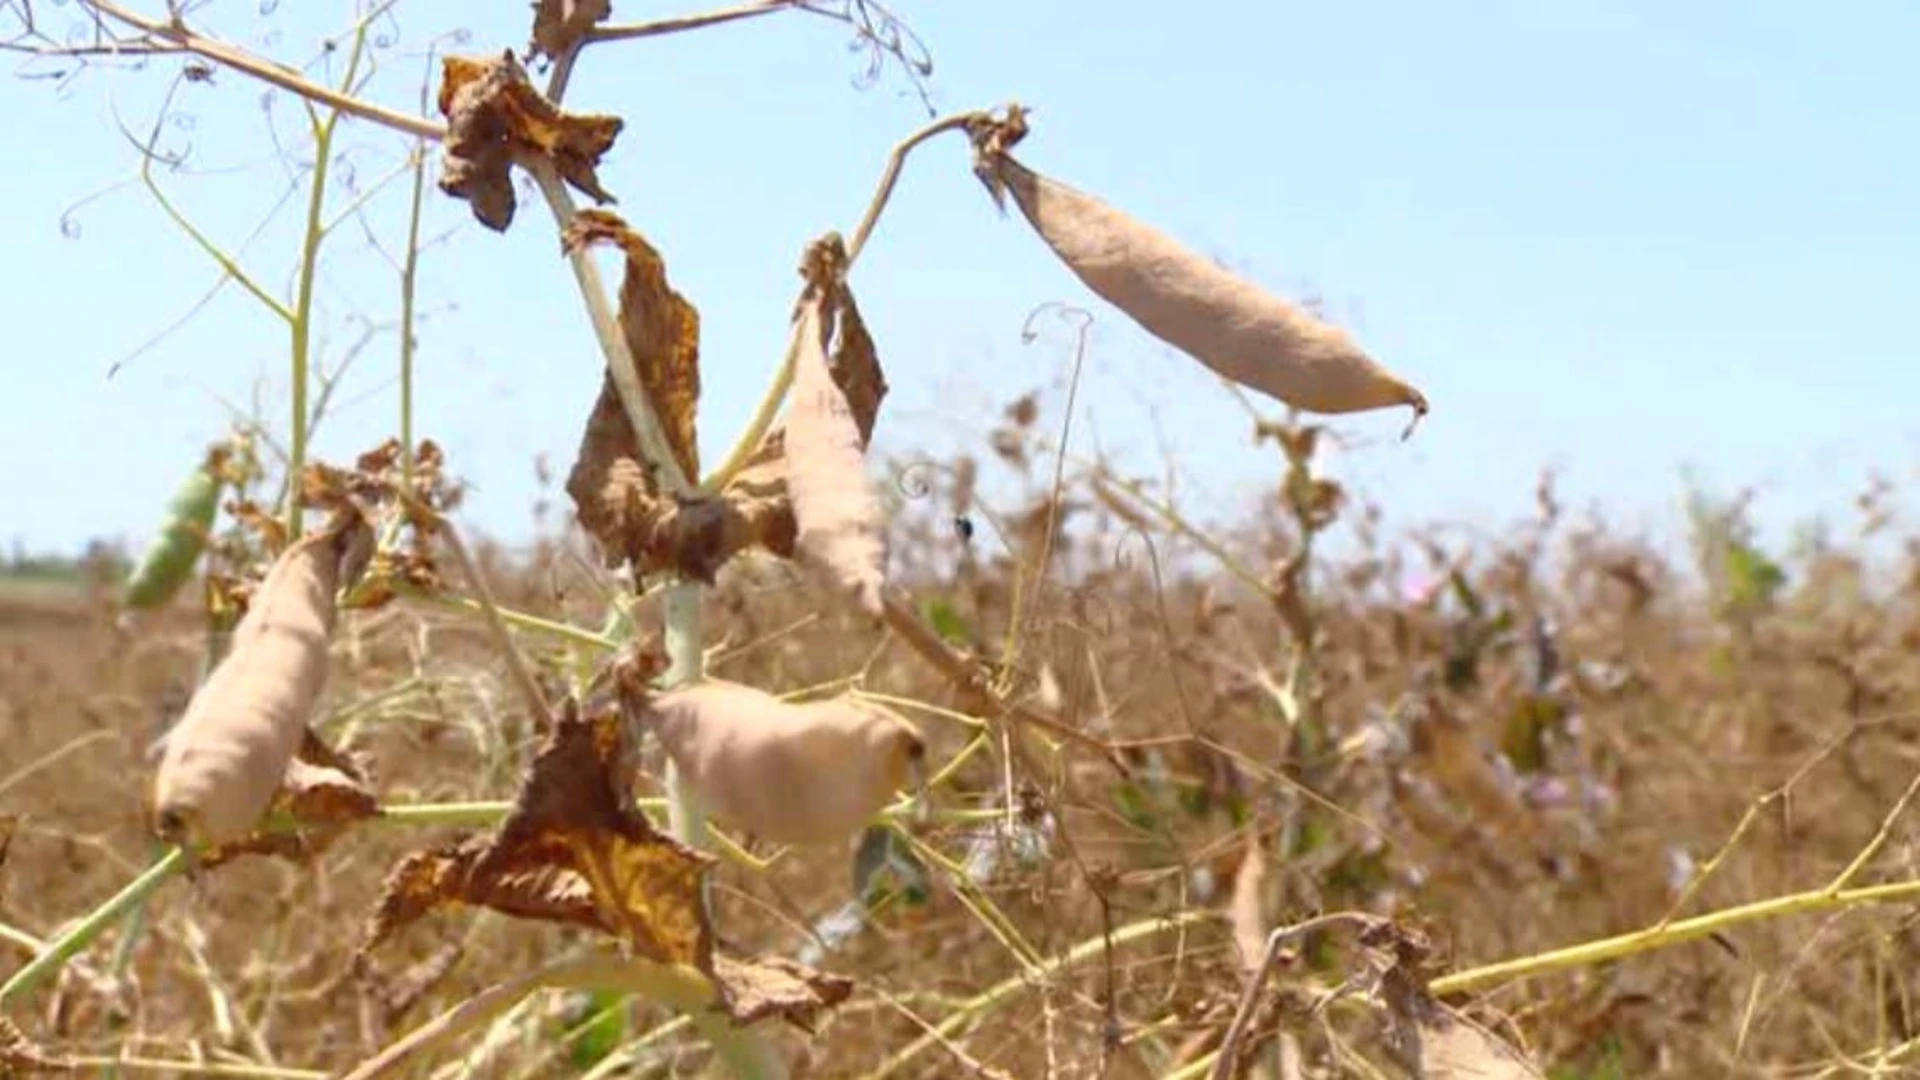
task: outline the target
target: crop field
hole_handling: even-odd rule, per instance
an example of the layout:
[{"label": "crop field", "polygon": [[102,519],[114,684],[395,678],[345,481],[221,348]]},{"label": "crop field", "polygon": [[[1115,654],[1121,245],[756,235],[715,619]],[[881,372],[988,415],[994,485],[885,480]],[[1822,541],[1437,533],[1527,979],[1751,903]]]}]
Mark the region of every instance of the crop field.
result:
[{"label": "crop field", "polygon": [[[594,172],[622,123],[565,101],[569,73],[636,39],[784,12],[833,19],[882,67],[917,72],[912,32],[877,4],[777,2],[646,24],[596,2],[532,4],[532,45],[470,42],[435,60],[423,111],[370,101],[354,78],[375,14],[339,39],[346,78],[329,86],[171,16],[76,1],[120,49],[190,54],[180,80],[264,80],[310,105],[314,162],[356,124],[411,139],[412,231],[399,252],[399,317],[411,328],[421,199],[463,199],[481,230],[549,230],[576,280],[607,374],[544,493],[557,512],[533,544],[508,547],[456,523],[471,475],[413,420],[412,336],[403,333],[390,437],[338,459],[308,445],[329,393],[312,368],[311,282],[326,259],[326,169],[305,173],[313,208],[291,289],[245,286],[292,329],[291,402],[209,438],[175,493],[153,492],[154,544],[65,562],[14,560],[0,580],[0,1074],[185,1075],[287,1080],[608,1077],[1422,1078],[1835,1077],[1920,1075],[1916,695],[1920,690],[1920,542],[1886,564],[1900,509],[1885,484],[1843,502],[1819,544],[1766,550],[1746,499],[1693,493],[1689,548],[1677,554],[1563,499],[1543,471],[1527,518],[1396,527],[1328,461],[1346,415],[1397,409],[1415,440],[1430,404],[1410,376],[1304,308],[1270,296],[1022,155],[1031,119],[1019,104],[943,116],[899,143],[862,220],[801,250],[788,353],[729,455],[700,461],[700,311]],[[951,460],[883,461],[868,445],[889,398],[884,346],[867,333],[856,264],[916,146],[965,138],[981,186],[1084,286],[1075,301],[1035,310],[1073,344],[1067,392],[1010,395]],[[1244,519],[1211,525],[1154,479],[1067,453],[1093,295],[1240,392],[1248,437],[1270,464]],[[23,24],[12,48],[78,56],[102,48],[36,25],[33,5],[0,9]]]}]

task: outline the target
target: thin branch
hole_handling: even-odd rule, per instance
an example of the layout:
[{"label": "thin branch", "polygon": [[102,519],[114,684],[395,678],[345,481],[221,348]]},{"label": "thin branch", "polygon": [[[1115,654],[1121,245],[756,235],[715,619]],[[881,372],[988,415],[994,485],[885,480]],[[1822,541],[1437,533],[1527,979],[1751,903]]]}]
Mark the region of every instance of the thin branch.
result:
[{"label": "thin branch", "polygon": [[587,44],[644,38],[703,28],[774,13],[787,9],[809,10],[797,4],[795,0],[761,0],[759,2],[698,14],[673,17],[649,22],[598,26],[587,32],[583,44]]},{"label": "thin branch", "polygon": [[1884,817],[1875,835],[1850,863],[1826,888],[1826,894],[1830,896],[1837,894],[1853,882],[1860,872],[1880,851],[1890,838],[1893,826],[1920,790],[1920,774],[1916,774],[1892,808]]},{"label": "thin branch", "polygon": [[887,166],[876,191],[848,246],[848,268],[856,262],[887,204],[908,156],[918,145],[939,134],[965,128],[991,118],[986,111],[975,110],[938,119],[915,132],[899,143],[889,154]]},{"label": "thin branch", "polygon": [[1291,926],[1276,929],[1269,935],[1260,964],[1243,991],[1234,1016],[1215,1058],[1210,1080],[1226,1080],[1235,1075],[1238,1053],[1258,1004],[1261,993],[1278,961],[1280,951],[1288,944],[1309,933],[1334,926],[1352,924],[1365,929],[1380,925],[1385,921],[1380,917],[1358,912],[1335,912],[1316,917]]},{"label": "thin branch", "polygon": [[444,140],[446,127],[429,119],[406,114],[337,91],[309,80],[295,70],[257,56],[245,50],[174,23],[152,19],[130,11],[109,0],[86,0],[86,6],[155,38],[155,51],[189,51],[293,93],[310,102],[322,104],[337,110],[423,139]]},{"label": "thin branch", "polygon": [[545,726],[550,720],[551,714],[548,704],[523,656],[515,646],[484,577],[450,522],[422,504],[408,492],[400,492],[401,499],[414,511],[431,519],[466,576],[485,615],[490,634],[508,666],[510,675],[530,711],[536,725]]},{"label": "thin branch", "polygon": [[889,628],[941,674],[962,689],[977,693],[996,706],[1005,716],[1101,753],[1124,775],[1127,771],[1111,744],[1024,705],[1008,701],[992,691],[976,663],[942,639],[895,589],[884,597],[884,619]]},{"label": "thin branch", "polygon": [[[720,467],[700,481],[700,491],[710,494],[721,491],[755,454],[778,416],[792,382],[799,349],[799,324],[797,320],[790,332],[784,357],[748,424],[743,429]],[[943,132],[964,128],[985,118],[990,114],[977,110],[942,118],[909,135],[890,152],[884,173],[848,247],[847,266],[850,270],[873,231],[891,196],[907,157],[918,145]]]},{"label": "thin branch", "polygon": [[[591,252],[586,245],[572,245],[567,253],[615,389],[650,470],[670,494],[685,494],[690,486],[667,443],[650,398],[638,376],[636,364]],[[563,232],[578,213],[572,198],[550,160],[531,155],[522,162],[547,201],[559,229]]]}]

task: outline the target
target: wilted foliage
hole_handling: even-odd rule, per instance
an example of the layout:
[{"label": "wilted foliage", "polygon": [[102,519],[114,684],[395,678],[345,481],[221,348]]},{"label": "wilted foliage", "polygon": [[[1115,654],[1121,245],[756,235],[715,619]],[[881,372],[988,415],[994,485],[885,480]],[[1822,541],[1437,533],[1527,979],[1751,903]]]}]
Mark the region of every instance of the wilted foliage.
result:
[{"label": "wilted foliage", "polygon": [[[1253,445],[1273,457],[1269,496],[1248,519],[1209,525],[1155,483],[1079,456],[1050,396],[1016,389],[977,447],[947,464],[870,459],[888,378],[853,293],[852,272],[912,148],[947,131],[969,136],[975,173],[1095,295],[1214,373],[1294,408],[1336,414],[1429,403],[1347,334],[1011,155],[1028,130],[1021,107],[944,117],[901,142],[851,243],[826,230],[803,253],[787,348],[761,407],[722,463],[700,475],[701,311],[669,283],[668,254],[611,211],[597,171],[625,121],[563,109],[565,79],[584,46],[791,10],[834,18],[923,78],[910,33],[871,0],[750,4],[653,24],[617,24],[612,3],[539,0],[528,53],[552,60],[545,92],[511,52],[440,59],[436,119],[397,113],[198,32],[175,4],[164,21],[93,3],[89,44],[60,46],[27,14],[14,48],[37,57],[190,53],[303,96],[321,162],[342,115],[441,142],[438,187],[496,233],[514,222],[516,169],[543,190],[561,255],[574,263],[605,366],[564,483],[574,514],[525,553],[467,543],[449,519],[462,482],[403,404],[398,435],[344,467],[310,459],[299,395],[284,466],[271,476],[247,430],[211,448],[130,577],[49,602],[0,587],[0,943],[15,960],[0,991],[0,1072],[88,1067],[333,1074],[661,1075],[719,1062],[745,1075],[1436,1077],[1835,1076],[1865,1061],[1885,1075],[1919,1061],[1908,805],[1919,794],[1906,706],[1920,685],[1920,543],[1891,581],[1833,542],[1794,557],[1762,550],[1740,501],[1693,500],[1691,565],[1594,515],[1575,521],[1545,476],[1522,523],[1398,523],[1321,465],[1338,433],[1321,418],[1254,419]],[[292,372],[305,393],[319,224],[309,225],[294,304],[268,303],[294,330]],[[603,243],[624,257],[616,305],[582,262]],[[1862,498],[1862,542],[1894,522],[1885,489]],[[895,509],[875,483],[889,464],[908,476]],[[417,211],[401,286],[411,319]],[[355,25],[349,70],[383,7]],[[161,888],[183,862],[193,889]],[[127,777],[152,775],[145,808]]]}]

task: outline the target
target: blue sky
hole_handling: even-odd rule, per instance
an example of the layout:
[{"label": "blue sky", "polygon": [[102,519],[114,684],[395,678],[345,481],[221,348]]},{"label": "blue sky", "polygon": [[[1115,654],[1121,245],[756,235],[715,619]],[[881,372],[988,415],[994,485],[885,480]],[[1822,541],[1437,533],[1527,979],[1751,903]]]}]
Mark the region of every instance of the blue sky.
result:
[{"label": "blue sky", "polygon": [[[1527,510],[1540,467],[1559,466],[1569,501],[1602,506],[1623,528],[1670,528],[1683,464],[1721,488],[1755,484],[1770,533],[1817,512],[1844,518],[1872,469],[1909,484],[1920,447],[1920,232],[1919,7],[1865,0],[1817,16],[1789,3],[1226,3],[1188,8],[1042,0],[894,4],[935,56],[933,91],[941,112],[1020,101],[1034,109],[1024,162],[1107,199],[1288,296],[1314,293],[1383,360],[1427,391],[1435,410],[1410,442],[1397,442],[1403,411],[1340,421],[1360,443],[1337,458],[1336,474],[1384,502],[1392,523],[1461,519],[1494,528]],[[161,61],[142,73],[90,71],[60,94],[50,82],[0,80],[13,163],[0,173],[0,315],[8,329],[8,388],[0,402],[0,544],[73,551],[96,535],[144,541],[167,494],[229,416],[215,394],[244,405],[258,394],[281,429],[287,335],[271,315],[233,286],[110,380],[107,370],[187,312],[219,275],[131,178],[138,159],[110,111],[144,133],[178,65]],[[799,251],[824,229],[852,229],[892,143],[927,117],[895,69],[864,91],[840,25],[788,14],[683,36],[597,47],[583,58],[569,106],[623,113],[629,124],[601,172],[622,213],[664,250],[672,280],[704,313],[703,454],[715,460],[754,405],[783,342]],[[894,387],[877,433],[883,453],[977,446],[985,417],[1026,389],[1048,389],[1046,423],[1058,424],[1069,335],[1021,344],[1022,319],[1048,300],[1089,305],[1097,320],[1073,441],[1149,473],[1170,446],[1188,504],[1227,520],[1266,490],[1274,459],[1250,444],[1242,408],[1203,371],[1092,299],[1017,217],[1000,218],[969,171],[964,140],[949,137],[915,155],[854,281]],[[543,205],[530,198],[504,237],[430,189],[421,288],[418,430],[445,444],[457,471],[477,481],[467,519],[502,540],[527,538],[539,454],[565,474],[601,364]],[[160,183],[186,214],[284,296],[304,200],[267,135],[304,154],[296,103],[226,72],[183,90],[161,146],[192,155]],[[355,337],[352,317],[388,322],[398,312],[394,273],[367,241],[404,244],[405,180],[381,189],[330,245],[320,295],[327,361]],[[476,53],[526,41],[524,5],[403,2],[370,97],[411,108],[432,35],[461,26]],[[204,5],[208,29],[322,74],[318,42],[350,22],[350,3],[282,3],[268,17],[239,2]],[[376,337],[343,381],[316,451],[346,458],[394,430],[396,337]],[[342,139],[362,191],[403,162],[404,138],[350,121]],[[677,9],[621,2],[618,18],[644,19]]]}]

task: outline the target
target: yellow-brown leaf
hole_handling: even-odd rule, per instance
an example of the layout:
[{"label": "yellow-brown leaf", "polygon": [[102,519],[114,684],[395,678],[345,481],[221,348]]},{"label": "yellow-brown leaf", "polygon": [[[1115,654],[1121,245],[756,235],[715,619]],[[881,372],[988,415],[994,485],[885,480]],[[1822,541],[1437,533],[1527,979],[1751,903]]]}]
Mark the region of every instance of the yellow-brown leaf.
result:
[{"label": "yellow-brown leaf", "polygon": [[619,116],[565,113],[539,93],[528,79],[525,70],[509,49],[493,59],[451,55],[445,58],[437,105],[448,121],[440,186],[445,193],[468,201],[477,220],[499,232],[511,224],[517,202],[510,178],[511,165],[523,154],[547,158],[561,177],[574,187],[602,204],[615,201],[600,185],[595,169],[624,126]]},{"label": "yellow-brown leaf", "polygon": [[[742,549],[757,546],[781,558],[794,558],[798,528],[788,486],[787,423],[775,424],[743,467],[718,493],[673,497],[665,494],[642,462],[635,435],[612,387],[604,383],[588,418],[566,486],[583,529],[596,539],[607,567],[630,564],[642,574],[671,570],[696,580],[712,583],[717,570]],[[887,386],[859,312],[844,284],[845,246],[835,233],[810,244],[801,268],[811,294],[822,293],[835,322],[831,375],[843,394],[863,447],[873,428]]]},{"label": "yellow-brown leaf", "polygon": [[[568,251],[583,245],[609,243],[618,246],[625,255],[625,271],[620,294],[619,323],[640,379],[684,477],[698,476],[696,416],[700,390],[699,351],[700,324],[697,309],[668,284],[664,262],[652,245],[612,212],[590,209],[579,212],[563,234],[563,245]],[[603,377],[601,400],[619,405],[610,377]]]},{"label": "yellow-brown leaf", "polygon": [[492,837],[470,839],[411,855],[394,868],[358,951],[363,964],[377,945],[424,914],[453,903],[483,906],[512,915],[585,927],[622,938],[638,957],[710,970],[713,944],[700,893],[700,882],[714,860],[657,832],[629,800],[631,765],[621,713],[613,708],[584,717],[571,699],[564,704],[526,778],[511,813]]},{"label": "yellow-brown leaf", "polygon": [[596,24],[611,16],[611,0],[537,0],[534,6],[535,16],[532,34],[533,53],[559,57],[571,49]]}]

